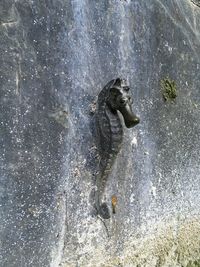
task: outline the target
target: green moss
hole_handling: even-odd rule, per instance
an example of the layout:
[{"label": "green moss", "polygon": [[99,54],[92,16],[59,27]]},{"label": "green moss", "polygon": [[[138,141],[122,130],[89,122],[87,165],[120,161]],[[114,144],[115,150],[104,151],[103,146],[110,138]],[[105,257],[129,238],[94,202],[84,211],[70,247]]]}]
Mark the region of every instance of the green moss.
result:
[{"label": "green moss", "polygon": [[200,267],[200,260],[197,260],[193,262],[189,262],[187,265],[187,267]]},{"label": "green moss", "polygon": [[177,96],[177,89],[175,81],[172,80],[168,78],[165,78],[161,80],[161,82],[162,94],[165,101],[174,101]]}]

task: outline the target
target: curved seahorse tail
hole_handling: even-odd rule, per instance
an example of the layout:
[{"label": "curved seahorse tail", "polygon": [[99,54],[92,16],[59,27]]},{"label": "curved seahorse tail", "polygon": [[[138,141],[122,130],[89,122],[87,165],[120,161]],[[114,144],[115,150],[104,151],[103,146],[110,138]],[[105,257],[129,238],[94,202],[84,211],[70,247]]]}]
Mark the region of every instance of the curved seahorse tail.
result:
[{"label": "curved seahorse tail", "polygon": [[104,219],[109,219],[111,217],[110,214],[110,213],[107,203],[105,203],[105,202],[101,204],[99,211],[99,215]]}]

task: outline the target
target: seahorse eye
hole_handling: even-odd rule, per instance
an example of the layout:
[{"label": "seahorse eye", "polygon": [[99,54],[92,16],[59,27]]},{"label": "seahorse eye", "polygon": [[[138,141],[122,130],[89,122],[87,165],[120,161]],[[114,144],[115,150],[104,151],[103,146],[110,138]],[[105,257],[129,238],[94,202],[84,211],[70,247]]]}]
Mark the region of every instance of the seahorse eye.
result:
[{"label": "seahorse eye", "polygon": [[121,99],[120,102],[121,104],[125,104],[126,102],[126,100],[125,99]]},{"label": "seahorse eye", "polygon": [[127,92],[131,89],[127,86],[122,89],[125,89],[123,90]]}]

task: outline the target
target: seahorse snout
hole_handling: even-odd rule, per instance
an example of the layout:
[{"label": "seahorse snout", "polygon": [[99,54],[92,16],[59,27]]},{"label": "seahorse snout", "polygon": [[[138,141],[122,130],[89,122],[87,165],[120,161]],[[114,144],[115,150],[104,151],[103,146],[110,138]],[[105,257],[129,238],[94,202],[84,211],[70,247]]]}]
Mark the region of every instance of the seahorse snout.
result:
[{"label": "seahorse snout", "polygon": [[129,128],[133,127],[139,123],[140,121],[140,120],[133,112],[130,105],[128,104],[127,104],[119,109],[119,111],[122,113],[126,127]]}]

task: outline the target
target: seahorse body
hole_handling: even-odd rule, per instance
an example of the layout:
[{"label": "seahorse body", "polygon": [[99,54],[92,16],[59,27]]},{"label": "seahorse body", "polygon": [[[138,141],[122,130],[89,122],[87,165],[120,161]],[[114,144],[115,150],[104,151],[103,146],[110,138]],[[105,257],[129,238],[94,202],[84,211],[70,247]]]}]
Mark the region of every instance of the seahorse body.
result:
[{"label": "seahorse body", "polygon": [[[117,79],[109,82],[103,89],[100,93],[98,97],[96,117],[96,125],[98,140],[98,145],[100,157],[100,163],[99,174],[97,175],[96,182],[97,190],[95,196],[95,203],[98,214],[105,219],[111,218],[110,217],[109,209],[107,205],[103,200],[106,182],[118,153],[119,153],[122,144],[123,136],[123,128],[122,123],[119,116],[118,111],[122,105],[122,100],[126,101],[130,100],[130,96],[123,93],[122,79]],[[138,123],[139,119],[134,115],[134,125]],[[113,98],[113,92],[117,97]],[[111,93],[111,87],[113,90]],[[119,95],[118,91],[121,92]],[[114,91],[116,88],[116,93]],[[123,107],[125,103],[124,101],[123,105]]]}]

